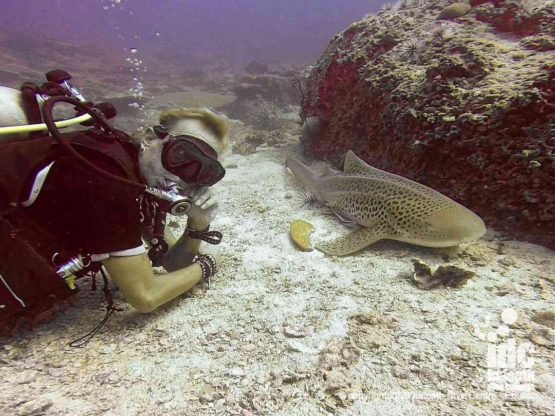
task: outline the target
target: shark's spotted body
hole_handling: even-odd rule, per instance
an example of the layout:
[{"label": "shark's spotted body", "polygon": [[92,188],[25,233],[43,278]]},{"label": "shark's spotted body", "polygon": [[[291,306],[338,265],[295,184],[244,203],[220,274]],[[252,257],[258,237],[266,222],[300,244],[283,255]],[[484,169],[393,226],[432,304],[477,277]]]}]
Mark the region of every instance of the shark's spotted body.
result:
[{"label": "shark's spotted body", "polygon": [[402,177],[371,167],[349,150],[346,157],[343,172],[329,169],[325,174],[319,175],[311,169],[292,157],[287,158],[286,165],[292,172],[294,176],[314,199],[330,208],[343,221],[356,223],[362,227],[349,234],[336,240],[318,245],[318,249],[331,255],[341,256],[353,253],[381,239],[391,239],[428,247],[448,247],[480,238],[486,231],[483,221],[476,214],[444,195],[426,186]]}]

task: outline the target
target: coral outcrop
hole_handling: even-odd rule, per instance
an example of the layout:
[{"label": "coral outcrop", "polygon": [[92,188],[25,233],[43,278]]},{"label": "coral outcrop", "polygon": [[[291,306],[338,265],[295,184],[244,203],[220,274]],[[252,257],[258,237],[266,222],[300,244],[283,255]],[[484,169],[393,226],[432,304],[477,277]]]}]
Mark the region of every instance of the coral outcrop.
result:
[{"label": "coral outcrop", "polygon": [[314,157],[338,162],[350,148],[373,166],[414,179],[442,192],[479,213],[490,227],[503,230],[519,238],[555,248],[555,1],[474,0],[468,13],[445,20],[438,19],[453,2],[428,0],[408,0],[366,17],[334,37],[311,71],[302,104],[301,117],[319,121],[302,137],[305,150]]}]

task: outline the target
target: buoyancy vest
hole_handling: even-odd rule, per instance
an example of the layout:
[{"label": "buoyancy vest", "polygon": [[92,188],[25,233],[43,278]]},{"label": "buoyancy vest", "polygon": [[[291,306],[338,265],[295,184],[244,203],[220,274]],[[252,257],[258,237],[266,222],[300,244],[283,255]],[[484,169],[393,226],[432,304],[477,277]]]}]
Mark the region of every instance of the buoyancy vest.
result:
[{"label": "buoyancy vest", "polygon": [[[21,326],[30,326],[41,321],[74,293],[57,274],[51,258],[52,247],[67,257],[77,254],[63,247],[63,242],[42,230],[40,225],[28,220],[25,214],[25,202],[30,200],[31,193],[37,181],[37,174],[51,163],[68,156],[64,150],[53,138],[47,135],[36,136],[0,141],[0,153],[2,161],[0,165],[0,334],[10,332]],[[116,135],[107,135],[99,130],[91,129],[86,131],[64,133],[64,138],[77,150],[85,150],[88,154],[95,153],[111,160],[118,166],[122,177],[141,183],[138,162],[139,149],[132,142],[126,134],[118,131]]]},{"label": "buoyancy vest", "polygon": [[[0,141],[0,154],[2,158],[0,165],[0,214],[8,208],[22,204],[29,199],[29,192],[38,172],[64,154],[64,149],[50,136],[44,135],[25,138],[16,138]],[[92,129],[85,131],[65,133],[64,137],[77,151],[81,148],[98,153],[113,160],[120,168],[123,177],[139,182],[141,181],[137,163],[139,149],[132,142],[124,132],[117,132],[119,137],[113,138],[98,130]]]}]

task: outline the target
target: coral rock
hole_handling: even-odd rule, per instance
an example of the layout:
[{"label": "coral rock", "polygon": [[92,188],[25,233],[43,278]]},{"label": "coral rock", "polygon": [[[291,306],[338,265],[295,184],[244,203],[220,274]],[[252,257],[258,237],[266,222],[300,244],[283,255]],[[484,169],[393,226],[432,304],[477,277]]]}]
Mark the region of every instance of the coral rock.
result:
[{"label": "coral rock", "polygon": [[448,20],[457,18],[463,16],[469,12],[473,8],[469,4],[461,2],[457,2],[450,5],[441,10],[438,16],[438,20]]},{"label": "coral rock", "polygon": [[[437,21],[429,7],[415,6],[409,12],[390,10],[355,23],[333,38],[310,72],[301,112],[302,117],[318,120],[318,128],[303,136],[302,142],[307,155],[339,164],[347,150],[352,150],[372,166],[416,180],[445,194],[479,214],[489,226],[509,233],[515,237],[555,248],[555,151],[555,53],[551,48],[555,41],[555,7],[552,2],[493,0],[473,3],[473,13],[455,21]],[[449,6],[448,1],[439,1],[438,8]]]}]

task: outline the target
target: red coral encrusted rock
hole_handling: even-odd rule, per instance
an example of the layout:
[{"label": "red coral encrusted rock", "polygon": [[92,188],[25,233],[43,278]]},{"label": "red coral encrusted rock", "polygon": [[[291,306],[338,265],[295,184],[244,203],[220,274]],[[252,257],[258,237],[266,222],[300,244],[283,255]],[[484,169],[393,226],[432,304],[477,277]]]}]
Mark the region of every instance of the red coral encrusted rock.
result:
[{"label": "red coral encrusted rock", "polygon": [[[468,14],[453,21],[436,21],[438,14],[449,2],[441,1],[431,7],[407,7],[383,12],[352,25],[344,32],[336,36],[311,71],[303,104],[303,116],[319,118],[318,129],[302,138],[306,151],[317,158],[339,162],[349,148],[372,165],[414,179],[440,191],[474,210],[484,218],[488,226],[505,231],[519,238],[555,248],[555,52],[548,46],[554,41],[553,3],[535,9],[531,1],[473,1],[474,9]],[[508,37],[506,31],[511,31],[515,37]]]}]

